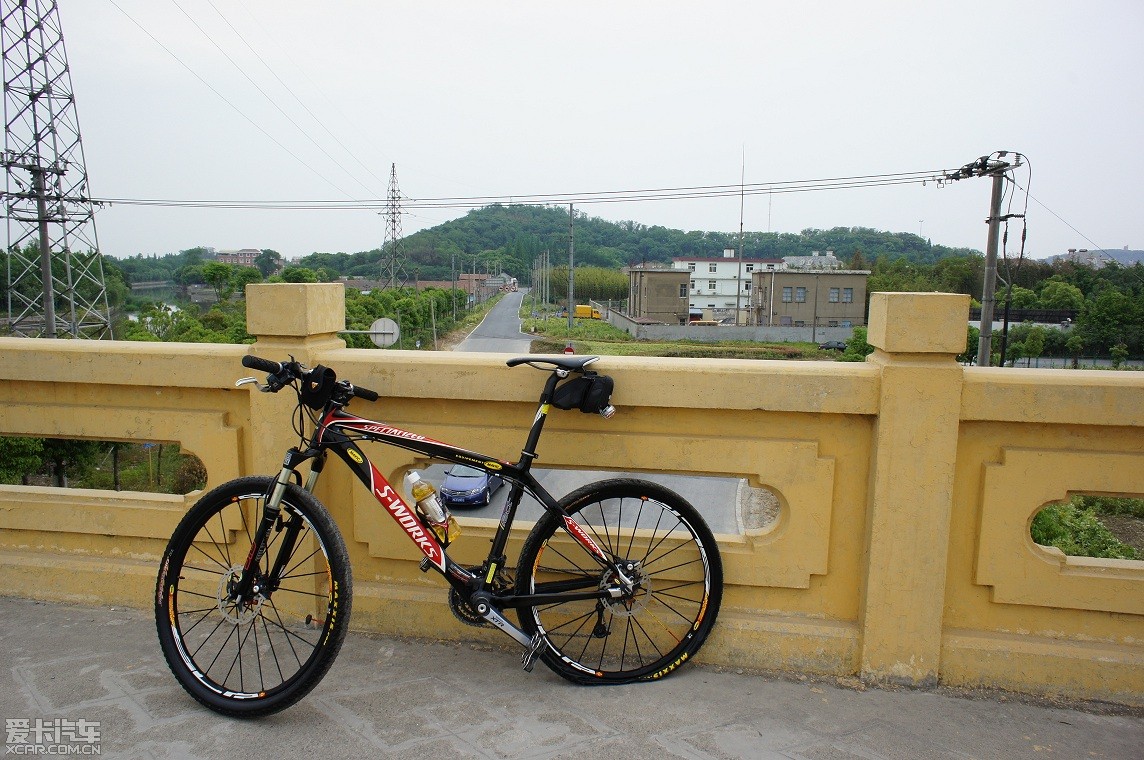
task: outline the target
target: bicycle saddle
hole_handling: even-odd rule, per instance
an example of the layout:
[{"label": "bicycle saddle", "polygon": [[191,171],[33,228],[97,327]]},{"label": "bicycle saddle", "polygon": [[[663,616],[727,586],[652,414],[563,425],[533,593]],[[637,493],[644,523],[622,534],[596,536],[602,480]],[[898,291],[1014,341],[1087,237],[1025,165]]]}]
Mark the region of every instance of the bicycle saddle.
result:
[{"label": "bicycle saddle", "polygon": [[527,356],[510,359],[506,362],[509,367],[514,367],[525,363],[539,369],[546,369],[550,367],[575,372],[582,372],[590,364],[598,360],[599,356]]}]

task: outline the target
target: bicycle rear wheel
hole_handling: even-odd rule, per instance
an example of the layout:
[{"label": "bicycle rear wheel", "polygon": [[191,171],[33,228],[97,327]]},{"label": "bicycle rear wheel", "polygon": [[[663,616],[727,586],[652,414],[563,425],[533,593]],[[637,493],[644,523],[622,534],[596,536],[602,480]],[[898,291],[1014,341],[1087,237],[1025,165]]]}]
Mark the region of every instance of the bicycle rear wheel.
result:
[{"label": "bicycle rear wheel", "polygon": [[[253,536],[274,480],[265,476],[234,480],[209,492],[186,514],[172,536],[162,562],[156,589],[156,625],[163,653],[178,682],[196,699],[216,712],[250,718],[273,713],[290,706],[314,688],[328,670],[343,642],[350,612],[352,585],[350,565],[344,542],[324,507],[313,496],[292,484],[286,490],[279,519],[270,532],[267,549],[259,560],[255,581],[260,590],[249,601],[236,600],[232,593],[252,546]],[[287,557],[277,578],[271,577],[272,567],[285,545]]]},{"label": "bicycle rear wheel", "polygon": [[[681,496],[658,484],[628,478],[592,483],[569,494],[560,504],[615,563],[631,567],[637,589],[625,598],[571,600],[522,608],[518,612],[523,630],[532,636],[539,631],[547,642],[540,655],[545,664],[565,679],[582,684],[621,683],[662,678],[694,655],[703,644],[717,617],[722,595],[722,565],[714,537],[698,512]],[[564,531],[562,517],[547,511],[526,539],[517,567],[517,594],[578,593],[615,586],[613,573]]]}]

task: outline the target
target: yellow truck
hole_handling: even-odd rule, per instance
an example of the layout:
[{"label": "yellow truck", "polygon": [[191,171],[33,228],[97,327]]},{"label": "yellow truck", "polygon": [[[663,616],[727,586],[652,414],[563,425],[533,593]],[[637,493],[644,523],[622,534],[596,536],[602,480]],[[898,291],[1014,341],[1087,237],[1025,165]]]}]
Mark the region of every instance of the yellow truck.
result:
[{"label": "yellow truck", "polygon": [[601,313],[590,305],[576,305],[574,315],[577,318],[601,319]]}]

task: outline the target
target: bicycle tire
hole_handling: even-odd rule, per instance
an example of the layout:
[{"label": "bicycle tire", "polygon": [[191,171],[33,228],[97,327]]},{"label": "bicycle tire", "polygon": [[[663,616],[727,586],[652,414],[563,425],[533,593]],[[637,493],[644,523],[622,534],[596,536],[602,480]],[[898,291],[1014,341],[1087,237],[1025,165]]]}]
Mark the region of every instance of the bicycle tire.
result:
[{"label": "bicycle tire", "polygon": [[[538,632],[544,637],[540,658],[549,668],[567,680],[581,684],[613,684],[660,679],[697,654],[715,623],[722,598],[722,567],[718,548],[711,531],[693,506],[672,490],[652,482],[630,479],[615,479],[589,484],[569,494],[559,503],[614,561],[639,561],[639,587],[630,599],[567,601],[517,609],[522,629],[532,637]],[[561,515],[547,511],[525,539],[517,569],[516,587],[518,595],[560,590],[561,584],[609,586],[611,574],[591,554],[565,532]]]},{"label": "bicycle tire", "polygon": [[[223,484],[204,495],[179,523],[162,558],[155,591],[156,626],[163,654],[176,679],[191,696],[215,712],[237,717],[260,717],[288,708],[310,692],[330,668],[344,640],[351,608],[352,586],[351,568],[344,541],[324,506],[311,495],[293,484],[286,488],[280,519],[270,533],[269,547],[258,563],[263,584],[271,590],[255,603],[244,605],[229,601],[225,590],[237,577],[251,548],[255,527],[275,479],[267,477],[245,477]],[[277,584],[265,582],[285,527],[292,521],[298,521],[297,540]]]}]

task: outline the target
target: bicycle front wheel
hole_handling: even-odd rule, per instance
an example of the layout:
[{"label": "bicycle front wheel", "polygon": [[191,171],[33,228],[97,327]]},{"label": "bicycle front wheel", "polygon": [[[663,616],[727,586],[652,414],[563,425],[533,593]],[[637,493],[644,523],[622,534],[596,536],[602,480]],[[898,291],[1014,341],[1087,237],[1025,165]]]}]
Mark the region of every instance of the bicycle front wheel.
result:
[{"label": "bicycle front wheel", "polygon": [[313,496],[294,485],[287,487],[279,517],[269,535],[266,549],[257,563],[254,594],[243,601],[234,593],[274,479],[266,477],[251,477],[234,480],[209,492],[185,515],[170,540],[161,565],[155,595],[157,632],[168,665],[184,689],[205,706],[226,715],[252,717],[274,713],[295,703],[317,685],[331,665],[343,642],[350,612],[352,585],[350,565],[344,542],[324,507]]},{"label": "bicycle front wheel", "polygon": [[[578,684],[620,683],[661,678],[695,655],[706,639],[717,617],[722,595],[722,565],[714,537],[698,512],[681,496],[658,484],[628,478],[591,483],[566,496],[560,503],[604,552],[636,582],[635,590],[618,598],[571,599],[518,609],[522,629],[530,635],[541,634],[546,642],[540,657],[555,673]],[[614,573],[565,531],[562,516],[548,511],[538,522],[524,543],[518,566],[516,584],[518,594],[565,594],[572,596],[616,587]]]}]

